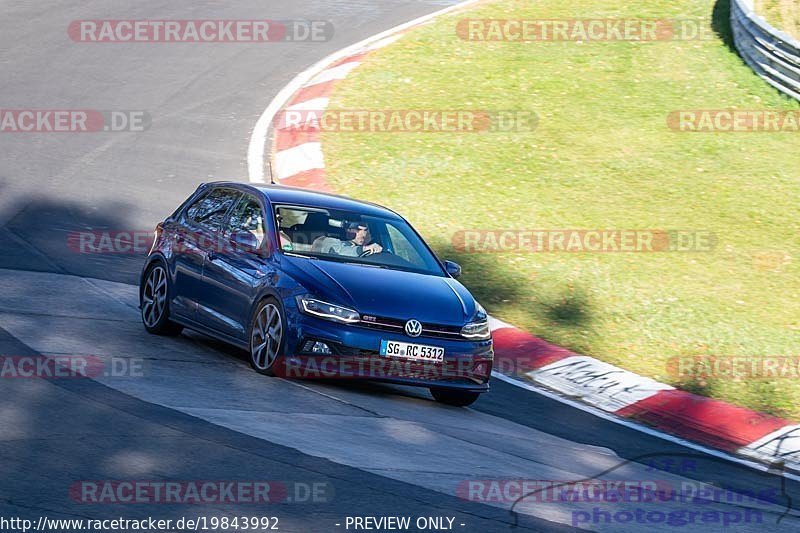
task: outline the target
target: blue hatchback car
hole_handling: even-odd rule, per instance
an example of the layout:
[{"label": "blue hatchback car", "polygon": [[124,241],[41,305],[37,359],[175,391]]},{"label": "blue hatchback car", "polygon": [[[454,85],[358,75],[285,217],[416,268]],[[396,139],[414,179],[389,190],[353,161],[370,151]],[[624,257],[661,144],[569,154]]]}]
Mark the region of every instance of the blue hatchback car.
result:
[{"label": "blue hatchback car", "polygon": [[288,187],[219,182],[204,184],[155,230],[155,239],[141,274],[140,303],[142,320],[148,332],[161,335],[178,334],[184,326],[248,350],[251,366],[260,373],[294,378],[365,379],[428,387],[436,400],[452,405],[467,406],[488,390],[493,360],[493,346],[486,312],[457,279],[461,268],[451,261],[440,261],[416,232],[401,216],[384,207],[343,197]]}]

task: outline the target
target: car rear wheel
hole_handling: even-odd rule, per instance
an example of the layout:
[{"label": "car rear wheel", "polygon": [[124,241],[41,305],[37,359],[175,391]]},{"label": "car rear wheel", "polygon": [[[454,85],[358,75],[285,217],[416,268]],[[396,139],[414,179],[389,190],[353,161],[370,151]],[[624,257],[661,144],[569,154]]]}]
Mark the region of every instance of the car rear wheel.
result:
[{"label": "car rear wheel", "polygon": [[272,298],[268,298],[260,303],[252,321],[250,329],[250,364],[257,372],[271,376],[275,375],[274,368],[275,364],[283,350],[285,322],[281,308],[278,302]]},{"label": "car rear wheel", "polygon": [[142,287],[141,314],[142,320],[146,330],[150,333],[160,335],[168,335],[172,336],[180,334],[183,328],[169,319],[169,280],[165,268],[160,264],[155,264],[149,268],[144,278],[144,283]]},{"label": "car rear wheel", "polygon": [[436,401],[444,404],[461,407],[470,405],[476,401],[481,394],[478,392],[447,389],[435,388],[430,388],[430,392]]}]

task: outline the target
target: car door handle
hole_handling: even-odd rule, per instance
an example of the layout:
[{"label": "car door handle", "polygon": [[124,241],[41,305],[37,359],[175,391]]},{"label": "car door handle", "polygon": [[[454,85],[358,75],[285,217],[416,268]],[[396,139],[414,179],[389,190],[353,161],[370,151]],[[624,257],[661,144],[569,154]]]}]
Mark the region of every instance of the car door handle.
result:
[{"label": "car door handle", "polygon": [[215,260],[218,256],[218,254],[217,253],[213,251],[209,251],[208,253],[207,251],[207,259],[211,261]]}]

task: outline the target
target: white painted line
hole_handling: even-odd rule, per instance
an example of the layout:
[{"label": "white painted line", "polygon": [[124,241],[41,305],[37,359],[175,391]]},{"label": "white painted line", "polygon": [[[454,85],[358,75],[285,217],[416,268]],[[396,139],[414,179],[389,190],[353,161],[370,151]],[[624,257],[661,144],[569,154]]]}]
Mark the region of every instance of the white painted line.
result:
[{"label": "white painted line", "polygon": [[356,54],[362,49],[395,34],[433,19],[439,16],[477,2],[481,0],[467,0],[418,18],[375,35],[340,50],[324,58],[299,74],[276,95],[259,118],[252,132],[247,151],[248,175],[250,183],[265,183],[265,160],[264,156],[269,129],[274,117],[293,94],[301,88],[316,75],[335,62]]},{"label": "white painted line", "polygon": [[738,449],[739,453],[755,459],[767,462],[773,462],[784,461],[789,464],[794,468],[800,470],[800,425],[790,425],[779,429],[744,447]]},{"label": "white painted line", "polygon": [[324,160],[320,142],[309,142],[278,152],[275,156],[275,176],[276,180],[282,180],[290,177],[298,173],[310,170],[324,168]]},{"label": "white painted line", "polygon": [[388,45],[398,40],[402,37],[402,34],[396,34],[381,40],[370,45],[366,47],[365,51],[373,51],[379,49]]},{"label": "white painted line", "polygon": [[671,390],[675,388],[587,356],[575,355],[549,364],[526,374],[531,379],[549,388],[570,396],[579,398],[583,401],[609,412],[614,412],[652,396],[663,390]]},{"label": "white painted line", "polygon": [[347,77],[349,73],[360,65],[360,61],[351,61],[323,71],[309,81],[304,87],[308,87],[336,80],[341,80]]},{"label": "white painted line", "polygon": [[494,331],[498,329],[509,328],[517,329],[517,328],[490,315],[489,314],[488,320],[490,331]]},{"label": "white painted line", "polygon": [[659,438],[691,449],[763,472],[767,472],[800,482],[800,475],[787,472],[779,472],[763,464],[754,462],[677,437],[627,420],[601,410],[561,396],[552,392],[531,385],[500,373],[492,371],[492,377],[521,388],[538,394],[586,413],[653,437]]}]

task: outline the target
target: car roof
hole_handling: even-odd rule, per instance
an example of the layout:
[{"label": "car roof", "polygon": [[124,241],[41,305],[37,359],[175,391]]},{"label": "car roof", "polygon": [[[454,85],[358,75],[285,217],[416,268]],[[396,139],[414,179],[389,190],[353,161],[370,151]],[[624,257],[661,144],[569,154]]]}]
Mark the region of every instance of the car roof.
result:
[{"label": "car roof", "polygon": [[340,210],[353,211],[369,215],[394,219],[403,218],[394,211],[374,203],[357,200],[344,196],[319,192],[301,188],[269,184],[259,184],[255,185],[237,182],[210,182],[205,185],[211,187],[226,186],[261,193],[273,204],[287,204],[301,206],[316,207]]}]

